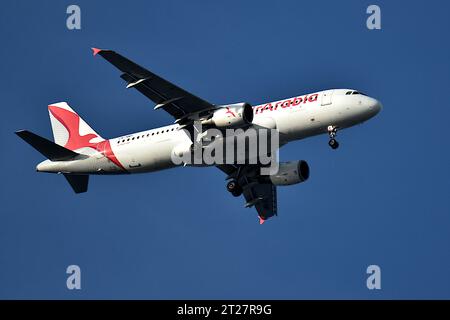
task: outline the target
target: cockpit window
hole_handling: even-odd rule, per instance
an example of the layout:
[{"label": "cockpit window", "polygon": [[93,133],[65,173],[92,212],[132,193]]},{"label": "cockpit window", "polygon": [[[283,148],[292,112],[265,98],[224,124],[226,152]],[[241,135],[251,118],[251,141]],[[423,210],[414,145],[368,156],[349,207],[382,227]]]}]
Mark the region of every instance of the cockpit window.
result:
[{"label": "cockpit window", "polygon": [[352,91],[348,91],[347,90],[346,95],[351,95],[352,93]]},{"label": "cockpit window", "polygon": [[351,94],[355,95],[359,95],[358,94],[366,96],[367,95],[361,92],[355,91]]}]

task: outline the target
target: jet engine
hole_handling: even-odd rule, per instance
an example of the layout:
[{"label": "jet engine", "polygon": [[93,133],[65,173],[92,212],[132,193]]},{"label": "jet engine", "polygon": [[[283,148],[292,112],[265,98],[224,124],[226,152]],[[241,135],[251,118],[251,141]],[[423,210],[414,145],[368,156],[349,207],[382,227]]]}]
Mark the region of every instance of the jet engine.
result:
[{"label": "jet engine", "polygon": [[300,183],[306,181],[309,177],[310,171],[309,166],[307,162],[303,160],[295,161],[281,163],[279,164],[279,168],[278,173],[273,175],[269,176],[270,181],[275,185],[279,186],[286,185],[290,185]]},{"label": "jet engine", "polygon": [[210,118],[202,121],[202,125],[212,125],[218,128],[239,128],[252,123],[254,114],[253,113],[253,108],[250,104],[246,103],[237,103],[235,104],[220,106],[214,112]]}]

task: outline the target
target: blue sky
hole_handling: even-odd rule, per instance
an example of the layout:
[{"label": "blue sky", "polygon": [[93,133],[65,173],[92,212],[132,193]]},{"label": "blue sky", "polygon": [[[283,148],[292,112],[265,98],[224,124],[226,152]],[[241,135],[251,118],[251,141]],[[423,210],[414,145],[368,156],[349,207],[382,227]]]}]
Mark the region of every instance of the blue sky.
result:
[{"label": "blue sky", "polygon": [[[228,299],[335,299],[450,298],[450,179],[448,137],[450,66],[448,2],[377,1],[382,13],[382,30],[370,31],[365,27],[367,1],[129,1],[123,4],[106,1],[76,1],[81,9],[81,30],[71,31],[66,28],[67,1],[4,1],[0,12],[1,70],[0,86],[2,102],[1,130],[2,152],[0,230],[0,298],[21,298]],[[224,174],[214,168],[182,168],[134,176],[91,177],[89,193],[75,196],[62,176],[35,173],[35,165],[44,158],[14,135],[15,130],[26,128],[47,137],[52,136],[46,105],[65,100],[104,138],[169,124],[171,116],[153,110],[153,104],[136,91],[126,90],[117,70],[100,58],[92,58],[91,46],[115,50],[212,103],[247,101],[256,104],[329,88],[344,87],[357,88],[382,101],[384,109],[376,118],[364,124],[338,133],[341,146],[336,152],[328,148],[326,135],[292,143],[281,150],[281,160],[307,159],[312,170],[309,182],[278,189],[279,216],[260,226],[255,211],[243,208],[243,199],[232,198],[225,190]],[[69,291],[66,287],[66,266],[79,264],[82,274],[82,290]],[[381,267],[382,290],[366,289],[366,268],[373,263]]]}]

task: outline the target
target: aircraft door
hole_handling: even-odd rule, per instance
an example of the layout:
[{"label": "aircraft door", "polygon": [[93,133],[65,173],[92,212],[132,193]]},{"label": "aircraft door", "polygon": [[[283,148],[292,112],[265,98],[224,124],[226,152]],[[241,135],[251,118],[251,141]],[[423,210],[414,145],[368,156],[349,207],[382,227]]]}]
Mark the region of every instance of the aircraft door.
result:
[{"label": "aircraft door", "polygon": [[321,104],[322,106],[326,105],[330,105],[332,102],[332,97],[334,90],[327,90],[322,93]]}]

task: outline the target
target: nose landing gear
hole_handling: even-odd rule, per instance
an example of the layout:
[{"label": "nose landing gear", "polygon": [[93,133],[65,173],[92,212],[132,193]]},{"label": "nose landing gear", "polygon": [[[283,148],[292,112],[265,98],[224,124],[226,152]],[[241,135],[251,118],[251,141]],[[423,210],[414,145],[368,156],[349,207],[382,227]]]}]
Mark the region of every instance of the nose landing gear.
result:
[{"label": "nose landing gear", "polygon": [[238,184],[236,180],[231,180],[227,183],[226,187],[227,189],[233,196],[238,197],[242,194],[242,187]]},{"label": "nose landing gear", "polygon": [[331,125],[327,127],[328,134],[330,138],[329,143],[328,141],[329,146],[333,149],[337,149],[339,147],[339,143],[338,142],[335,138],[337,133],[337,127]]}]

